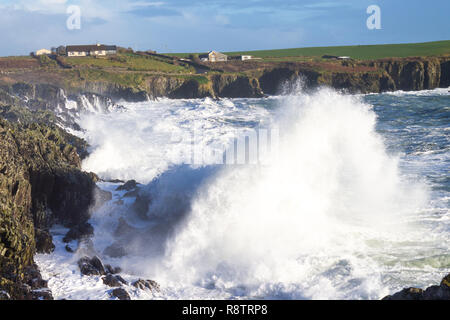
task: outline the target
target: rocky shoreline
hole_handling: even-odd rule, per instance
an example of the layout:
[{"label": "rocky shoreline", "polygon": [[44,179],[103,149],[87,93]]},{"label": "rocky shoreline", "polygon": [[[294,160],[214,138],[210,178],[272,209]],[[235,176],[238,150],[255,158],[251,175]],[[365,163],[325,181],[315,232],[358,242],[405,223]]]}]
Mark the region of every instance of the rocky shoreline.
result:
[{"label": "rocky shoreline", "polygon": [[0,119],[0,206],[1,210],[0,223],[0,291],[6,292],[11,299],[50,298],[49,294],[40,295],[46,287],[34,262],[34,254],[52,252],[54,248],[49,230],[54,223],[71,226],[86,222],[90,217],[89,209],[94,201],[94,193],[97,188],[95,174],[80,171],[81,161],[76,148],[69,140],[67,133],[57,127],[40,124],[19,124]]},{"label": "rocky shoreline", "polygon": [[434,285],[429,287],[425,289],[415,288],[406,288],[392,295],[386,296],[381,300],[412,300],[416,301],[423,300],[450,300],[450,274],[442,279],[440,285]]},{"label": "rocky shoreline", "polygon": [[[208,91],[202,91],[205,87],[188,81],[178,84],[161,81],[160,91],[156,85],[151,90],[138,92],[131,88],[104,87],[100,82],[96,86],[88,85],[77,93],[48,83],[17,83],[0,87],[0,300],[52,299],[52,295],[34,260],[35,253],[51,253],[55,249],[49,229],[56,223],[69,228],[64,241],[88,241],[94,230],[88,223],[92,210],[111,198],[111,194],[100,190],[96,185],[98,179],[95,174],[81,171],[81,161],[87,154],[86,142],[66,132],[57,126],[56,111],[71,97],[77,104],[86,103],[82,97],[92,104],[100,104],[103,108],[118,107],[119,99],[142,101],[149,97],[166,96],[177,98],[222,97],[259,97],[265,94],[277,93],[281,84],[302,77],[310,89],[322,84],[351,91],[372,92],[399,90],[418,90],[450,86],[450,60],[433,58],[429,60],[405,61],[400,62],[380,61],[377,65],[369,63],[368,67],[385,68],[383,72],[352,74],[340,73],[320,74],[292,66],[265,70],[259,77],[214,75]],[[111,296],[125,301],[131,298],[122,286],[129,284],[119,276],[116,268],[106,265],[94,254],[80,258],[77,265],[84,276],[100,275],[104,283],[113,288]],[[430,300],[450,299],[450,275],[443,279],[439,286],[433,286],[426,289],[408,288],[383,299],[388,300]],[[130,285],[143,290],[160,290],[158,284],[151,280],[138,279]],[[128,192],[136,191],[136,182],[130,181],[121,186]],[[136,205],[149,206],[145,199],[136,198]],[[120,248],[111,247],[109,255],[120,254]],[[128,228],[127,224],[119,221],[119,227]],[[66,246],[66,251],[73,250],[70,246]]]}]

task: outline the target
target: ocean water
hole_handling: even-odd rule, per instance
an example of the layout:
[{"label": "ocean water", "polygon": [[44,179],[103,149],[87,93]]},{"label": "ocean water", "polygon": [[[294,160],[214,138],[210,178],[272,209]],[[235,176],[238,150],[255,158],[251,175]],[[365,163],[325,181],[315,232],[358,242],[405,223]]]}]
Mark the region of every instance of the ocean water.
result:
[{"label": "ocean water", "polygon": [[[126,103],[122,109],[81,113],[77,121],[84,132],[77,133],[88,140],[92,147],[90,156],[83,162],[83,169],[95,172],[104,179],[134,179],[141,183],[140,195],[151,199],[149,210],[139,214],[132,208],[136,196],[126,197],[124,191],[116,191],[118,183],[100,182],[100,187],[113,193],[113,200],[94,212],[90,221],[95,228],[91,253],[95,252],[107,263],[122,267],[125,280],[153,279],[161,284],[161,293],[146,292],[126,286],[133,299],[377,299],[406,287],[436,285],[450,270],[450,175],[450,89],[363,95],[345,95],[327,88],[307,93],[299,87],[283,95],[261,99],[183,100],[162,99],[143,103]],[[82,277],[75,262],[88,250],[82,247],[77,254],[67,254],[61,240],[66,230],[56,227],[52,230],[57,250],[49,255],[37,255],[36,260],[56,298],[77,299],[109,299],[109,290],[98,277]],[[128,255],[121,258],[109,258],[102,251],[114,242],[123,247]],[[135,229],[119,236],[115,232],[120,217]]]}]

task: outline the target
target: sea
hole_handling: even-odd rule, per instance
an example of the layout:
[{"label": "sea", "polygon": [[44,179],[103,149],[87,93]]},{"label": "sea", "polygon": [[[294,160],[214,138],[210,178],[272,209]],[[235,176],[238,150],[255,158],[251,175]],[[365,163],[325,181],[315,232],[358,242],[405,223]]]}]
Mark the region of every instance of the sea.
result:
[{"label": "sea", "polygon": [[[439,283],[450,269],[450,88],[413,92],[396,92],[377,94],[350,94],[327,88],[305,91],[300,84],[276,96],[247,99],[159,99],[137,103],[122,102],[123,108],[82,108],[75,114],[80,130],[74,132],[90,144],[90,154],[82,163],[83,170],[94,172],[103,180],[97,186],[112,193],[113,199],[92,210],[90,222],[96,231],[90,240],[68,243],[76,252],[68,253],[62,240],[67,229],[57,225],[51,230],[56,248],[52,254],[37,254],[35,259],[56,299],[110,300],[112,289],[104,284],[100,276],[82,276],[76,262],[84,255],[98,255],[104,263],[122,268],[120,275],[129,283],[124,287],[133,299],[347,299],[378,299],[407,287],[425,287]],[[161,285],[161,291],[141,290],[129,285],[137,279],[153,279]],[[134,179],[140,184],[138,190],[117,190],[121,182]],[[104,250],[112,245],[121,248],[121,257],[109,257]],[[72,102],[66,108],[77,108]]]}]

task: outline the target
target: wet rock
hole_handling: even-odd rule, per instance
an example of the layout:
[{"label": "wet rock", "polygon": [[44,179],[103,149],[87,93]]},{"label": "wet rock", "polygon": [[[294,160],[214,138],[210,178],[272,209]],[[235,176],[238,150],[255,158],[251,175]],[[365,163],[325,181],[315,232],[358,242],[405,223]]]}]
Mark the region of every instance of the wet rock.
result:
[{"label": "wet rock", "polygon": [[450,289],[449,287],[444,285],[439,285],[441,286],[432,286],[426,289],[423,293],[423,299],[426,300],[450,300]]},{"label": "wet rock", "polygon": [[442,280],[440,285],[443,286],[449,287],[450,289],[450,274],[447,275],[447,276],[442,279],[444,280]]},{"label": "wet rock", "polygon": [[121,191],[125,190],[126,191],[130,191],[137,188],[137,182],[134,180],[129,180],[124,184],[115,189],[117,190],[115,191]]},{"label": "wet rock", "polygon": [[118,298],[120,300],[131,300],[131,298],[126,290],[122,288],[116,288],[118,289],[114,289],[111,293],[111,296],[114,297]]},{"label": "wet rock", "polygon": [[44,280],[39,276],[39,277],[32,279],[28,282],[28,285],[30,285],[31,289],[38,289],[47,288],[48,286],[48,281]]},{"label": "wet rock", "polygon": [[90,224],[86,222],[81,224],[80,224],[73,227],[69,230],[63,239],[63,242],[67,243],[72,241],[74,240],[78,240],[85,237],[89,237],[93,235],[94,233],[94,229],[91,224]]},{"label": "wet rock", "polygon": [[114,258],[120,258],[127,255],[126,250],[117,242],[114,243],[105,249],[103,253],[108,256]]},{"label": "wet rock", "polygon": [[450,300],[450,273],[442,280],[440,285],[431,286],[424,290],[417,288],[407,288],[400,291],[392,295],[383,298],[383,300]]},{"label": "wet rock", "polygon": [[388,297],[383,298],[383,300],[423,300],[423,290],[418,288],[406,288],[396,293],[391,296],[386,296]]},{"label": "wet rock", "polygon": [[105,269],[102,262],[101,261],[97,256],[92,257],[94,258],[85,257],[81,258],[78,262],[78,265],[82,274],[87,276],[98,275],[104,275],[106,274]]},{"label": "wet rock", "polygon": [[122,272],[122,269],[119,267],[112,267],[112,266],[108,264],[109,265],[105,265],[105,270],[107,274],[117,274]]},{"label": "wet rock", "polygon": [[43,253],[48,254],[53,252],[55,248],[55,246],[52,241],[53,240],[51,235],[48,231],[39,229],[35,229],[35,231],[36,249],[37,253]]},{"label": "wet rock", "polygon": [[54,299],[50,290],[46,289],[47,290],[35,290],[31,292],[33,301],[34,300],[54,300]]},{"label": "wet rock", "polygon": [[65,248],[66,251],[70,253],[73,253],[75,251],[68,245],[66,245]]},{"label": "wet rock", "polygon": [[160,292],[160,286],[156,281],[150,280],[144,280],[140,279],[132,283],[132,286],[142,290],[149,290],[153,292],[153,291]]},{"label": "wet rock", "polygon": [[127,283],[120,275],[116,275],[108,274],[102,278],[104,284],[109,286],[112,287],[120,287],[122,284],[127,285]]}]

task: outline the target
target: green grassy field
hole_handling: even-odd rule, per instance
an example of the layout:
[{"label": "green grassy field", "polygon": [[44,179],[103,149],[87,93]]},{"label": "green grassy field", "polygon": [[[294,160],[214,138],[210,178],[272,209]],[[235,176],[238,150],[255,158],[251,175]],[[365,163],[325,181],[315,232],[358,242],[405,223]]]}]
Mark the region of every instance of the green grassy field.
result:
[{"label": "green grassy field", "polygon": [[[226,52],[227,55],[240,55],[244,54],[269,60],[281,60],[281,58],[297,57],[320,57],[324,55],[349,56],[355,59],[363,60],[367,60],[396,57],[425,56],[432,56],[450,54],[450,40],[441,41],[421,43],[401,44],[372,45],[350,46],[320,47],[299,48],[272,50],[249,51],[231,52]],[[192,53],[175,53],[170,55],[186,57]]]},{"label": "green grassy field", "polygon": [[129,53],[119,54],[117,56],[109,57],[67,57],[61,58],[64,62],[72,66],[90,66],[102,68],[124,68],[133,71],[140,71],[176,73],[185,73],[192,72],[191,68],[188,68],[170,63],[171,61],[152,57],[133,54]]}]

